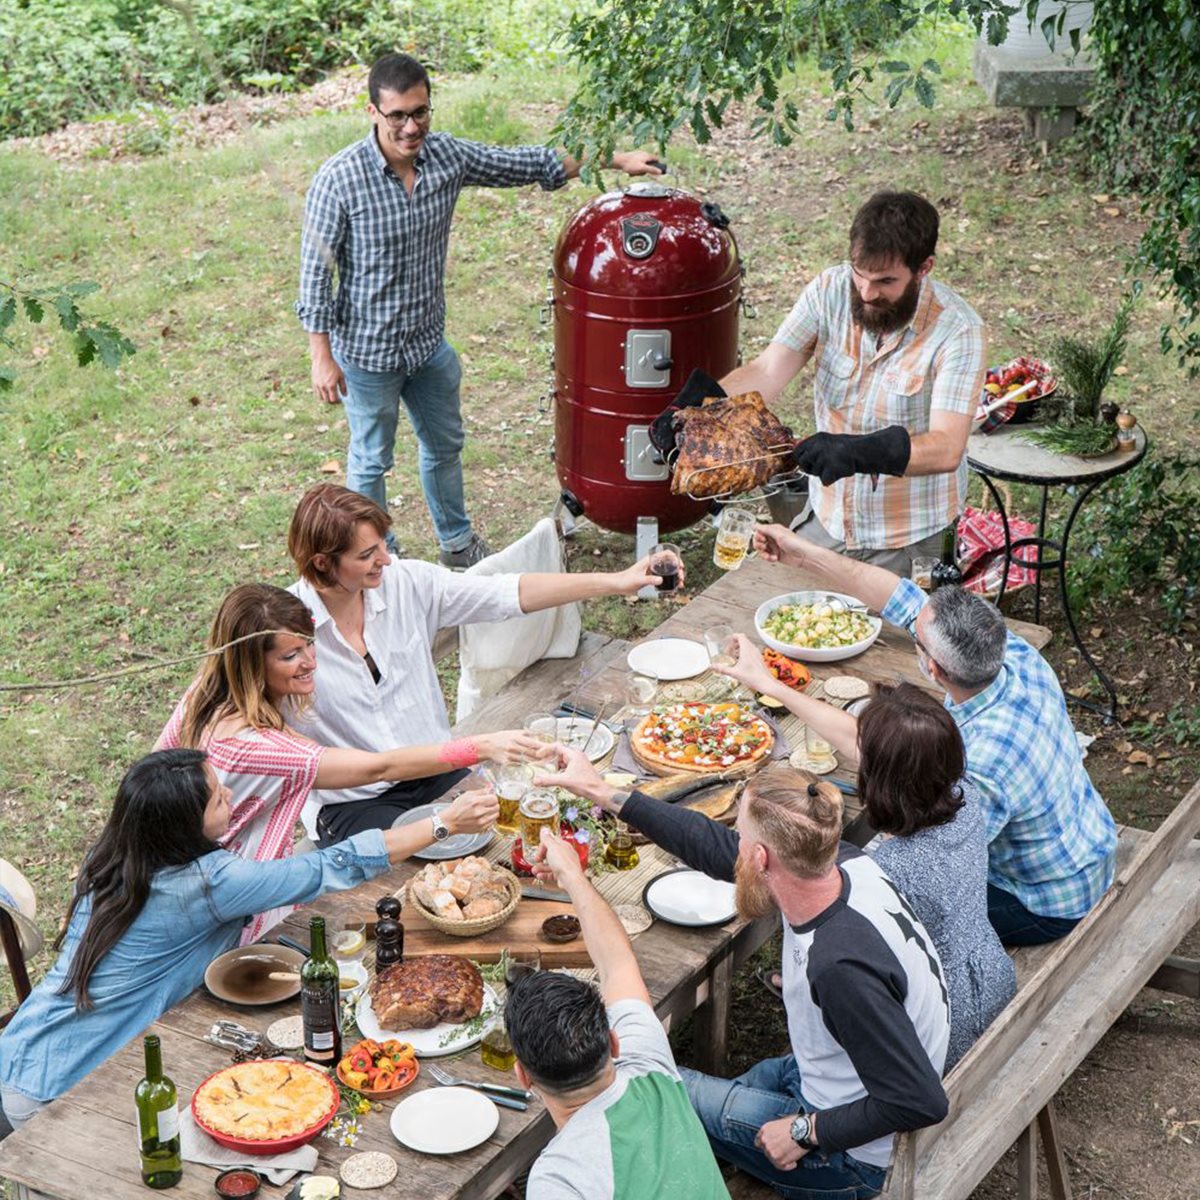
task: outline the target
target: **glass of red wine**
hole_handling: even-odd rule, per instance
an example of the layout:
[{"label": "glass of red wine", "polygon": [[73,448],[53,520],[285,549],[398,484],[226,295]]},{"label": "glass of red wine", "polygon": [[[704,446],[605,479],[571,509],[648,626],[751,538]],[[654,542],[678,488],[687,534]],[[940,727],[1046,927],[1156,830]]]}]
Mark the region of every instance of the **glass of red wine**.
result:
[{"label": "glass of red wine", "polygon": [[658,594],[668,594],[674,592],[679,587],[682,562],[682,558],[678,547],[672,544],[659,543],[652,548],[650,559],[650,568],[652,573],[660,577],[662,581],[655,587]]}]

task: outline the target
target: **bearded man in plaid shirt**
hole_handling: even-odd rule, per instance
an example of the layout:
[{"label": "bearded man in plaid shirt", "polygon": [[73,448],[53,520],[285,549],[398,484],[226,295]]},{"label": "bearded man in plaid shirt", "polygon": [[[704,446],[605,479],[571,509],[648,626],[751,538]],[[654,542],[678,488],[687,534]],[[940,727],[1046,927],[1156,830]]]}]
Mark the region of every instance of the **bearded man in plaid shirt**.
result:
[{"label": "bearded man in plaid shirt", "polygon": [[[444,272],[453,211],[462,186],[511,187],[537,182],[545,190],[557,189],[579,174],[581,164],[541,146],[492,147],[430,130],[433,109],[428,72],[407,54],[388,54],[372,65],[368,82],[372,128],[367,137],[336,154],[319,169],[308,192],[302,242],[300,292],[296,310],[309,339],[313,389],[328,404],[344,403],[350,434],[346,485],[387,508],[384,474],[392,468],[400,402],[404,404],[418,440],[420,477],[445,566],[466,568],[491,552],[473,528],[466,513],[461,456],[464,437],[459,395],[459,358],[445,337]],[[661,164],[643,151],[615,153],[610,165],[631,175],[661,175]]]},{"label": "bearded man in plaid shirt", "polygon": [[991,923],[1005,945],[1029,945],[1052,941],[1065,935],[1090,911],[1113,881],[1117,836],[1114,820],[1087,774],[1062,690],[1051,667],[1031,645],[1009,630],[996,606],[961,587],[945,586],[928,595],[909,579],[808,542],[780,525],[758,527],[754,544],[764,558],[814,570],[830,588],[856,597],[891,623],[908,629],[915,640],[919,667],[926,678],[946,691],[945,703],[963,738],[967,774],[983,800],[988,840],[988,912]]},{"label": "bearded man in plaid shirt", "polygon": [[878,192],[859,208],[850,229],[848,262],[825,270],[810,282],[765,351],[718,382],[696,371],[671,407],[695,404],[703,397],[758,391],[771,407],[810,359],[815,361],[814,396],[817,434],[798,443],[796,463],[809,477],[812,513],[798,531],[814,542],[908,575],[914,555],[939,555],[944,532],[962,512],[967,487],[966,442],[985,375],[985,335],[981,319],[954,290],[932,279],[939,224],[938,211],[925,199],[911,192]]}]

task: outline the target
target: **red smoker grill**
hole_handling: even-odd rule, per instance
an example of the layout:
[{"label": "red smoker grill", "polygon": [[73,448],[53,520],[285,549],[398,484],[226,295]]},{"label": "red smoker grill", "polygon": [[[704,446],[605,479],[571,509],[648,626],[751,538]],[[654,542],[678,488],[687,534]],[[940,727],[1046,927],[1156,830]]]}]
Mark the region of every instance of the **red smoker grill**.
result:
[{"label": "red smoker grill", "polygon": [[669,470],[649,441],[647,428],[676,394],[695,367],[719,379],[737,365],[741,266],[728,221],[718,206],[656,182],[640,182],[592,200],[569,220],[558,239],[553,266],[555,454],[564,507],[614,532],[634,533],[639,517],[655,518],[663,532],[694,524],[707,511],[708,503],[670,494]]}]

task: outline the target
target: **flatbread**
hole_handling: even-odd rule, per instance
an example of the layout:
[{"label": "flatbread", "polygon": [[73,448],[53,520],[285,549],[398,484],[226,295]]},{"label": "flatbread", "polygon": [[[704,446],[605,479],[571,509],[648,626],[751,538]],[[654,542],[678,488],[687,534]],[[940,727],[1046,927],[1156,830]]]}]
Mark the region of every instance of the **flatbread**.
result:
[{"label": "flatbread", "polygon": [[348,1157],[340,1168],[341,1180],[350,1187],[360,1189],[371,1189],[385,1186],[397,1176],[398,1164],[390,1155],[382,1152],[361,1152]]},{"label": "flatbread", "polygon": [[837,767],[836,756],[831,756],[827,764],[818,767],[812,766],[805,750],[803,746],[789,755],[789,765],[798,770],[802,770],[815,775],[824,775],[833,772]]},{"label": "flatbread", "polygon": [[685,703],[655,710],[640,721],[629,737],[632,754],[638,764],[660,775],[677,773],[708,774],[751,773],[769,761],[774,741],[773,731],[762,718],[734,703]]},{"label": "flatbread", "polygon": [[620,904],[613,906],[613,910],[620,921],[627,934],[631,937],[649,928],[653,921],[652,916],[639,904]]},{"label": "flatbread", "polygon": [[294,1050],[301,1049],[304,1045],[303,1022],[301,1016],[296,1016],[278,1019],[267,1028],[266,1035],[269,1041],[281,1050]]},{"label": "flatbread", "polygon": [[824,680],[822,685],[826,695],[833,699],[847,701],[851,701],[867,697],[870,693],[870,684],[859,678],[847,675],[839,675]]}]

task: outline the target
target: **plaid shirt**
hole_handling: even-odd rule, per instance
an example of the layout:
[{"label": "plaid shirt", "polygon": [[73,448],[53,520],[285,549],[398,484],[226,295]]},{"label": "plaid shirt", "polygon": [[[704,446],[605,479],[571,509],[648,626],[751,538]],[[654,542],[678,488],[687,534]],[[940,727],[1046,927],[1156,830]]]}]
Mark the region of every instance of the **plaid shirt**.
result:
[{"label": "plaid shirt", "polygon": [[[307,332],[329,332],[335,358],[366,370],[413,372],[433,355],[443,340],[445,317],[444,272],[453,211],[462,186],[504,187],[536,182],[549,191],[568,182],[560,158],[550,149],[538,146],[495,148],[442,133],[429,133],[416,160],[417,177],[411,197],[387,163],[371,130],[367,137],[336,154],[319,169],[308,192],[301,249],[300,296],[295,308]],[[336,264],[339,286],[333,290],[331,266]]]},{"label": "plaid shirt", "polygon": [[[905,328],[876,338],[853,321],[850,305],[851,268],[847,263],[824,271],[808,285],[773,339],[807,358],[816,351],[814,390],[816,425],[820,432],[860,435],[901,424],[915,435],[929,431],[931,412],[973,413],[982,390],[985,368],[985,333],[980,318],[953,290],[927,277],[922,283],[915,315]],[[809,480],[814,512],[829,535],[855,550],[906,547],[945,528],[962,511],[968,482],[965,455],[955,472],[922,476],[880,478],[877,488],[866,474],[848,477],[826,487],[815,477]]]},{"label": "plaid shirt", "polygon": [[[989,882],[1011,893],[1031,912],[1045,916],[1076,919],[1089,912],[1113,880],[1117,836],[1114,821],[1086,772],[1061,688],[1051,666],[1030,645],[1009,631],[1001,673],[985,689],[958,705],[947,698],[946,706],[959,727],[966,748],[967,776],[977,785],[983,798],[989,844]],[[901,579],[882,613],[885,620],[914,632],[916,617],[928,598],[913,582]]]}]

